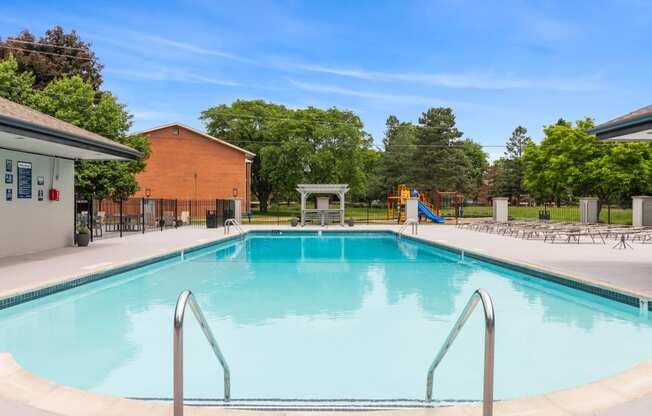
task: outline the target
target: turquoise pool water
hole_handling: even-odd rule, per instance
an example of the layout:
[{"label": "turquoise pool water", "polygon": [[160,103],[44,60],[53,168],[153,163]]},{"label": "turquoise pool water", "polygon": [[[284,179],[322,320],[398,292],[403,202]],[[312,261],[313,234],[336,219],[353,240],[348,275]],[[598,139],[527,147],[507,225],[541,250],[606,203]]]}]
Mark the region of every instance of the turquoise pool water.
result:
[{"label": "turquoise pool water", "polygon": [[[183,288],[194,291],[231,367],[233,398],[377,399],[424,398],[426,370],[471,293],[480,286],[488,290],[494,301],[496,312],[496,398],[503,399],[551,391],[589,382],[625,369],[651,357],[652,324],[649,318],[639,317],[638,309],[493,265],[466,258],[462,263],[456,254],[385,233],[326,233],[319,237],[316,233],[250,234],[244,241],[234,240],[89,284],[0,311],[0,351],[10,351],[27,370],[60,383],[109,394],[136,397],[172,397],[172,319],[175,302]],[[436,373],[434,395],[438,399],[481,399],[483,321],[480,309],[476,311]],[[186,397],[220,398],[222,373],[193,317],[188,316],[185,335]]]}]

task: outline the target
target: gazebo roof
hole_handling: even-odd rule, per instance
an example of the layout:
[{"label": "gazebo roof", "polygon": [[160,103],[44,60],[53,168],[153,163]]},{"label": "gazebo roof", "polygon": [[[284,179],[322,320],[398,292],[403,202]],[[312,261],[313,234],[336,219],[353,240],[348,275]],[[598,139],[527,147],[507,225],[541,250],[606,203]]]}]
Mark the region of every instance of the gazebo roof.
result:
[{"label": "gazebo roof", "polygon": [[298,192],[302,193],[306,193],[319,194],[317,193],[326,194],[334,194],[345,193],[349,191],[348,184],[298,184],[296,188]]}]

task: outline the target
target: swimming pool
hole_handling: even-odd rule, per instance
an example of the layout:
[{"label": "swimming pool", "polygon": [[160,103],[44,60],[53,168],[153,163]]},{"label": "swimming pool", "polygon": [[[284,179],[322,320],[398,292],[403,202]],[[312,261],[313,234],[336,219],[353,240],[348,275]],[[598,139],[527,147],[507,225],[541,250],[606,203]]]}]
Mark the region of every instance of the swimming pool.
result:
[{"label": "swimming pool", "polygon": [[[295,232],[273,233],[258,232],[186,254],[0,311],[0,351],[10,351],[24,368],[56,382],[102,393],[131,397],[168,398],[172,396],[172,316],[177,297],[184,288],[192,289],[231,367],[232,398],[339,399],[423,399],[425,392],[425,377],[428,366],[472,292],[481,286],[493,296],[497,319],[496,338],[495,398],[504,399],[542,393],[596,380],[632,366],[652,356],[646,340],[652,335],[651,319],[640,316],[636,308],[468,257],[462,262],[457,254],[409,239],[398,240],[394,233]],[[479,400],[482,394],[483,321],[481,311],[476,311],[436,372],[434,398],[441,400]],[[221,398],[222,373],[195,320],[187,319],[185,334],[185,396],[189,398]]]}]

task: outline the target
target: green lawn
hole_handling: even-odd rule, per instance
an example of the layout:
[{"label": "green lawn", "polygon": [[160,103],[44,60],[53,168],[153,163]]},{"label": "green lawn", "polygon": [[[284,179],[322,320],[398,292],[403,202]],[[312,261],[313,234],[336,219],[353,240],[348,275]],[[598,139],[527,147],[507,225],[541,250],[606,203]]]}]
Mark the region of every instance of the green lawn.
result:
[{"label": "green lawn", "polygon": [[[300,209],[298,204],[276,205],[269,207],[267,214],[255,209],[250,223],[271,223],[286,224],[294,217],[300,217]],[[359,223],[371,222],[378,223],[395,223],[396,219],[387,217],[387,210],[383,207],[346,206],[346,218],[352,218]],[[552,221],[569,222],[579,222],[579,207],[546,207]],[[509,211],[509,218],[523,220],[538,220],[539,212],[545,208],[537,207],[510,206]],[[492,216],[492,206],[464,206],[463,213],[463,218],[486,218]],[[632,209],[611,208],[611,224],[631,224]],[[608,215],[606,206],[601,210],[600,223],[607,223]],[[442,215],[454,217],[454,209],[443,209]],[[249,223],[248,218],[243,218],[243,223]]]},{"label": "green lawn", "polygon": [[[276,205],[269,207],[267,213],[262,213],[256,209],[253,210],[253,216],[250,223],[270,223],[287,224],[291,218],[300,218],[300,208],[297,203],[289,206],[283,205],[278,206]],[[395,220],[387,218],[387,209],[380,207],[355,207],[347,206],[345,210],[345,218],[352,218],[357,222],[391,222]],[[245,217],[242,222],[246,224],[250,221]]]}]

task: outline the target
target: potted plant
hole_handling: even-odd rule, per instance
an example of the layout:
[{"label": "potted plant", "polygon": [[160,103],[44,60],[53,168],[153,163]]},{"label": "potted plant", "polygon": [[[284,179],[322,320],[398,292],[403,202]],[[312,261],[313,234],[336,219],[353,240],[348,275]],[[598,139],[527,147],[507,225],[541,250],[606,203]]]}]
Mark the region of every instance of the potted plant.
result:
[{"label": "potted plant", "polygon": [[77,228],[76,241],[77,241],[77,245],[81,247],[85,247],[89,245],[90,239],[90,232],[89,228],[85,225],[81,225]]},{"label": "potted plant", "polygon": [[354,220],[353,218],[349,218],[346,222],[347,223],[349,227],[353,227],[354,225]]},{"label": "potted plant", "polygon": [[296,227],[298,225],[299,221],[299,219],[295,217],[294,217],[290,219],[292,227]]}]

